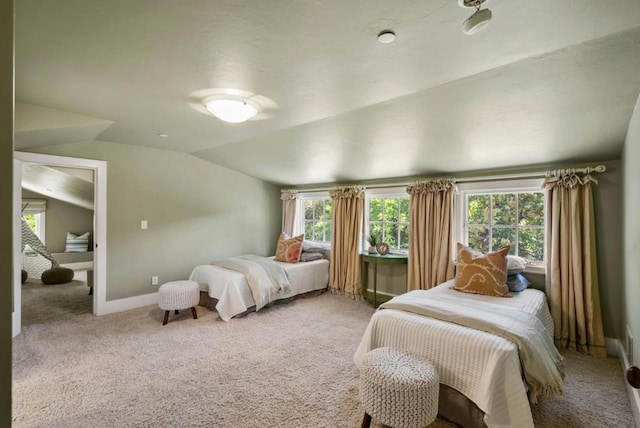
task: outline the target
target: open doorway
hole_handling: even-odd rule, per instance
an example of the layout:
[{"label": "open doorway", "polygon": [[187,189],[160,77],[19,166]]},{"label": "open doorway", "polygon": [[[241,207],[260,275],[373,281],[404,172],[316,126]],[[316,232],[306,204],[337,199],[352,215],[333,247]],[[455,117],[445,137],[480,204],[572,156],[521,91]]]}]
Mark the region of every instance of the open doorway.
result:
[{"label": "open doorway", "polygon": [[41,324],[93,312],[93,246],[95,206],[94,197],[94,170],[87,168],[74,168],[22,162],[22,175],[21,227],[22,233],[22,325]]},{"label": "open doorway", "polygon": [[[13,331],[14,336],[20,332],[22,325],[45,322],[83,313],[102,314],[106,299],[105,281],[106,253],[106,162],[102,161],[18,152],[14,154],[14,279],[14,308]],[[43,273],[51,267],[60,267],[66,277],[54,284],[43,284],[46,280]],[[22,246],[28,239],[37,250]],[[25,233],[25,225],[29,230]]]}]

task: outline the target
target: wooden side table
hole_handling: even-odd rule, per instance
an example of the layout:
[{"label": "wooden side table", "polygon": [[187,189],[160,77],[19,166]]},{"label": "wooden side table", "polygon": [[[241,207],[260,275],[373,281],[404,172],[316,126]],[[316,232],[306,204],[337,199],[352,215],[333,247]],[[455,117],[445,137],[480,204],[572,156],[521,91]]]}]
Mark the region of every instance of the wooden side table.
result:
[{"label": "wooden side table", "polygon": [[378,307],[377,288],[377,268],[379,264],[394,265],[407,265],[409,256],[400,254],[390,254],[382,255],[375,253],[362,253],[363,285],[363,296],[366,297],[368,282],[368,264],[372,264],[374,269],[373,294],[373,303],[374,307]]}]

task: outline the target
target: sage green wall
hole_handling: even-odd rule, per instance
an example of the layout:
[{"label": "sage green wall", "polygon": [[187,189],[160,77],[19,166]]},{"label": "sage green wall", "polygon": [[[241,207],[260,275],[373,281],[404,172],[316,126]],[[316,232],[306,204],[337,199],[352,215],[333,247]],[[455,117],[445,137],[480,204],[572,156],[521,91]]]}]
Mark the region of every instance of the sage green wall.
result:
[{"label": "sage green wall", "polygon": [[[279,188],[261,181],[186,154],[168,151],[101,141],[90,141],[39,148],[38,152],[72,157],[107,160],[107,301],[157,292],[158,286],[151,286],[151,276],[159,276],[159,284],[172,280],[187,279],[194,267],[225,256],[251,253],[261,255],[273,255],[281,226],[281,204]],[[148,230],[140,230],[140,220],[148,220]]]},{"label": "sage green wall", "polygon": [[22,194],[23,198],[45,199],[47,202],[47,207],[45,225],[45,245],[50,252],[55,253],[65,252],[66,246],[66,233],[69,232],[76,234],[81,234],[86,232],[90,232],[90,238],[89,249],[92,249],[93,225],[94,211],[64,202],[44,195],[23,189]]},{"label": "sage green wall", "polygon": [[11,427],[12,324],[13,254],[13,166],[14,86],[14,22],[13,1],[1,1],[0,7],[0,163],[0,255],[0,320],[0,427]]},{"label": "sage green wall", "polygon": [[634,361],[630,361],[630,365],[637,364],[640,359],[640,311],[637,306],[640,302],[640,166],[640,97],[636,104],[629,128],[623,151],[624,191],[623,225],[624,235],[624,279],[623,302],[622,308],[624,312],[621,328],[623,332],[626,325],[628,325],[634,338],[634,347],[633,351]]},{"label": "sage green wall", "polygon": [[623,333],[620,328],[622,316],[620,309],[622,302],[623,281],[622,268],[623,264],[622,249],[623,232],[622,223],[623,189],[622,162],[618,160],[607,162],[597,162],[608,167],[606,173],[593,175],[599,182],[593,189],[596,230],[599,283],[604,333],[607,338],[621,338]]}]

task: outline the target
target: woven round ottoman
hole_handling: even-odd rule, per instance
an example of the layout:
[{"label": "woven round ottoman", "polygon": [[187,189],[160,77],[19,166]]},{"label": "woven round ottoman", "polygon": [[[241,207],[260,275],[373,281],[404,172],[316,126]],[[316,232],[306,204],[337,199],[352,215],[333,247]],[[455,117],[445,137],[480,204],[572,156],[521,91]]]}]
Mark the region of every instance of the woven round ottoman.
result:
[{"label": "woven round ottoman", "polygon": [[159,289],[159,308],[165,310],[163,325],[167,325],[169,313],[173,309],[177,315],[179,310],[191,308],[193,319],[197,319],[196,307],[199,302],[200,296],[199,283],[192,281],[172,281],[161,285]]},{"label": "woven round ottoman", "polygon": [[360,374],[360,396],[365,413],[362,427],[368,427],[373,417],[385,425],[395,428],[422,428],[433,422],[437,418],[439,394],[439,378],[434,366],[428,360],[387,347],[372,349],[365,355]]}]

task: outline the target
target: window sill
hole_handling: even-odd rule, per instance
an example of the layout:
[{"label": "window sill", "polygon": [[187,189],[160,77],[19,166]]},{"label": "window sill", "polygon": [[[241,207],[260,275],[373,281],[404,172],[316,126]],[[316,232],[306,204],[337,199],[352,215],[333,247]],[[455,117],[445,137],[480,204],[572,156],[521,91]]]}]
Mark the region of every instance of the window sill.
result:
[{"label": "window sill", "polygon": [[527,266],[524,271],[524,273],[536,274],[540,274],[544,275],[546,272],[545,267],[542,265],[536,265],[532,266]]}]

